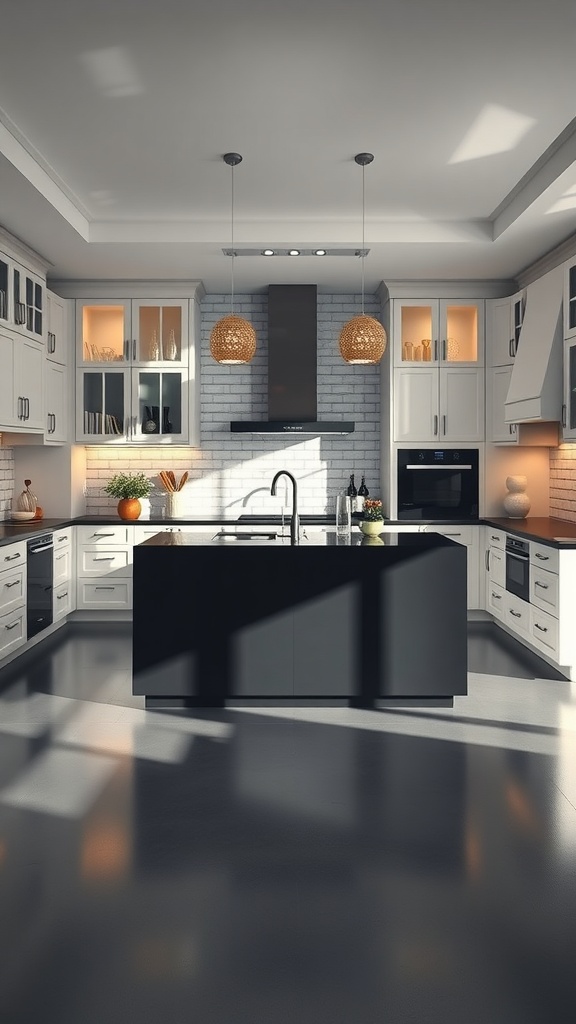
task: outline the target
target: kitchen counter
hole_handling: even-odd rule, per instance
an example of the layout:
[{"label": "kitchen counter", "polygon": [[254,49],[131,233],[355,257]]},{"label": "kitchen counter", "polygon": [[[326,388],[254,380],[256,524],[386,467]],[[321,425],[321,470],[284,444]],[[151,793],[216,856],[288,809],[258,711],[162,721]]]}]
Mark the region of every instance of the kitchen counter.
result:
[{"label": "kitchen counter", "polygon": [[551,546],[565,549],[576,548],[576,523],[550,517],[528,517],[524,519],[505,518],[491,518],[482,520],[486,525],[490,525],[523,538],[547,544]]},{"label": "kitchen counter", "polygon": [[133,570],[133,693],[145,695],[147,707],[221,706],[232,703],[340,703],[373,708],[382,702],[451,703],[454,695],[467,693],[466,549],[436,533],[388,533],[380,544],[354,533],[350,543],[339,543],[334,531],[310,531],[308,539],[293,547],[288,540],[214,538],[214,534],[162,533],[135,547]]}]

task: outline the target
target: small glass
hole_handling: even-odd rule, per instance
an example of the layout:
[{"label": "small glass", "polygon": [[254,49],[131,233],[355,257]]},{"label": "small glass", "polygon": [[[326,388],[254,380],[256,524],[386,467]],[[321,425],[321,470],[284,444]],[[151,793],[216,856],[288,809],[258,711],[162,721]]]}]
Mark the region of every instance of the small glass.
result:
[{"label": "small glass", "polygon": [[335,513],[336,531],[337,537],[350,537],[351,525],[351,497],[345,494],[337,494],[335,502]]}]

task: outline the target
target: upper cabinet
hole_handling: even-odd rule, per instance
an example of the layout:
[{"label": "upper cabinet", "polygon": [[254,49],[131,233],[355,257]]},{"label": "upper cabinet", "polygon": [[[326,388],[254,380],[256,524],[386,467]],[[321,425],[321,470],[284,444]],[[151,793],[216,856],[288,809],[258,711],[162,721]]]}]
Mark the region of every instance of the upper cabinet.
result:
[{"label": "upper cabinet", "polygon": [[47,329],[46,334],[46,355],[48,360],[63,365],[68,365],[68,333],[66,327],[66,301],[52,292],[46,291],[46,300]]},{"label": "upper cabinet", "polygon": [[563,305],[564,315],[564,337],[567,338],[576,336],[576,257],[565,264],[564,271],[564,301]]},{"label": "upper cabinet", "polygon": [[39,342],[43,342],[46,325],[46,281],[41,269],[36,270],[26,266],[23,262],[6,251],[0,251],[0,325],[8,327]]},{"label": "upper cabinet", "polygon": [[492,367],[507,366],[514,362],[520,341],[520,334],[524,316],[525,306],[525,292],[521,291],[515,295],[489,301],[487,311],[487,345]]},{"label": "upper cabinet", "polygon": [[99,297],[76,301],[76,441],[85,444],[143,443],[148,444],[197,444],[199,373],[195,336],[198,325],[198,306],[193,298],[151,298],[145,297],[121,299]]},{"label": "upper cabinet", "polygon": [[145,366],[163,364],[173,367],[183,367],[188,365],[188,301],[161,299],[141,299],[114,301],[99,299],[77,303],[77,365],[111,364],[129,366]]},{"label": "upper cabinet", "polygon": [[472,366],[484,366],[484,300],[446,299],[394,299],[393,317],[394,361],[396,367],[409,365],[416,367],[423,364]]}]

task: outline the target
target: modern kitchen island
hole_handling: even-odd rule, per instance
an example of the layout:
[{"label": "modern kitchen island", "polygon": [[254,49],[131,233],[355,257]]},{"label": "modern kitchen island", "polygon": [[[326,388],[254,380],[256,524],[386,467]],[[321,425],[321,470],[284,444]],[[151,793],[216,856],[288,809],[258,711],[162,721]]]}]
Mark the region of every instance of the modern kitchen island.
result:
[{"label": "modern kitchen island", "polygon": [[134,548],[133,665],[133,693],[145,696],[146,708],[162,708],[278,704],[343,704],[362,708],[405,703],[452,703],[453,696],[467,693],[466,549],[438,534],[382,533],[379,543],[356,532],[346,544],[331,530],[313,533],[296,546],[261,527],[261,534],[159,533]]}]

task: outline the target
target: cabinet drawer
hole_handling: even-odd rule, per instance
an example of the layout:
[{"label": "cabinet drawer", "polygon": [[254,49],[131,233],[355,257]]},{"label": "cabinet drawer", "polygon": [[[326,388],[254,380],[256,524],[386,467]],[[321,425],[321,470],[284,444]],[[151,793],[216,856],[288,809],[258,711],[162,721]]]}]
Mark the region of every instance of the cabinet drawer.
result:
[{"label": "cabinet drawer", "polygon": [[86,582],[82,581],[78,583],[77,604],[77,609],[132,609],[132,584],[129,579],[112,583],[101,584],[94,582]]},{"label": "cabinet drawer", "polygon": [[549,654],[554,656],[557,661],[558,641],[558,620],[546,612],[532,606],[531,613],[531,638],[535,643],[544,647]]},{"label": "cabinet drawer", "polygon": [[26,540],[20,542],[0,547],[0,572],[7,570],[11,570],[20,565],[26,565]]},{"label": "cabinet drawer", "polygon": [[58,531],[53,531],[53,542],[55,551],[62,547],[72,546],[73,538],[73,530],[71,526]]},{"label": "cabinet drawer", "polygon": [[85,577],[104,576],[111,574],[122,577],[129,577],[132,573],[132,563],[133,557],[131,548],[103,548],[81,547],[78,552],[78,576]]},{"label": "cabinet drawer", "polygon": [[0,617],[0,658],[5,657],[26,642],[26,609],[23,604],[21,607],[7,614]]},{"label": "cabinet drawer", "polygon": [[53,589],[53,621],[55,622],[64,617],[72,610],[72,583],[70,580]]},{"label": "cabinet drawer", "polygon": [[0,617],[24,604],[26,600],[26,569],[24,567],[8,572],[4,572],[0,577]]},{"label": "cabinet drawer", "polygon": [[505,551],[505,544],[506,536],[505,532],[495,529],[491,527],[487,527],[487,536],[486,538],[490,547],[494,547]]},{"label": "cabinet drawer", "polygon": [[558,607],[559,577],[556,573],[548,571],[533,564],[530,567],[530,596],[531,604],[545,611],[554,616],[558,617]]},{"label": "cabinet drawer", "polygon": [[490,580],[488,584],[487,603],[487,610],[500,620],[505,620],[505,607],[506,593],[504,589]]},{"label": "cabinet drawer", "polygon": [[462,526],[440,526],[429,524],[421,528],[422,532],[433,532],[438,533],[456,542],[470,547],[474,542],[474,531],[478,527]]},{"label": "cabinet drawer", "polygon": [[555,573],[559,573],[559,550],[550,546],[530,541],[530,561],[535,565]]},{"label": "cabinet drawer", "polygon": [[107,547],[119,545],[128,545],[133,543],[133,526],[81,526],[77,528],[77,541],[79,546],[98,546],[103,545]]},{"label": "cabinet drawer", "polygon": [[55,587],[60,583],[64,582],[70,579],[72,575],[72,550],[70,546],[61,546],[58,548],[54,547],[53,562],[53,584]]},{"label": "cabinet drawer", "polygon": [[[170,527],[168,526],[158,526],[154,527],[134,527],[134,544],[136,545],[141,543],[153,536],[159,533],[170,532],[182,532],[181,528]],[[208,531],[211,527],[205,527],[204,532]],[[218,528],[214,529],[216,533]]]},{"label": "cabinet drawer", "polygon": [[530,634],[530,605],[506,591],[505,592],[504,604],[505,610],[505,621],[508,626],[516,632],[526,634]]},{"label": "cabinet drawer", "polygon": [[489,550],[489,578],[490,582],[495,584],[502,589],[505,589],[506,573],[506,564],[504,551],[491,546]]}]

